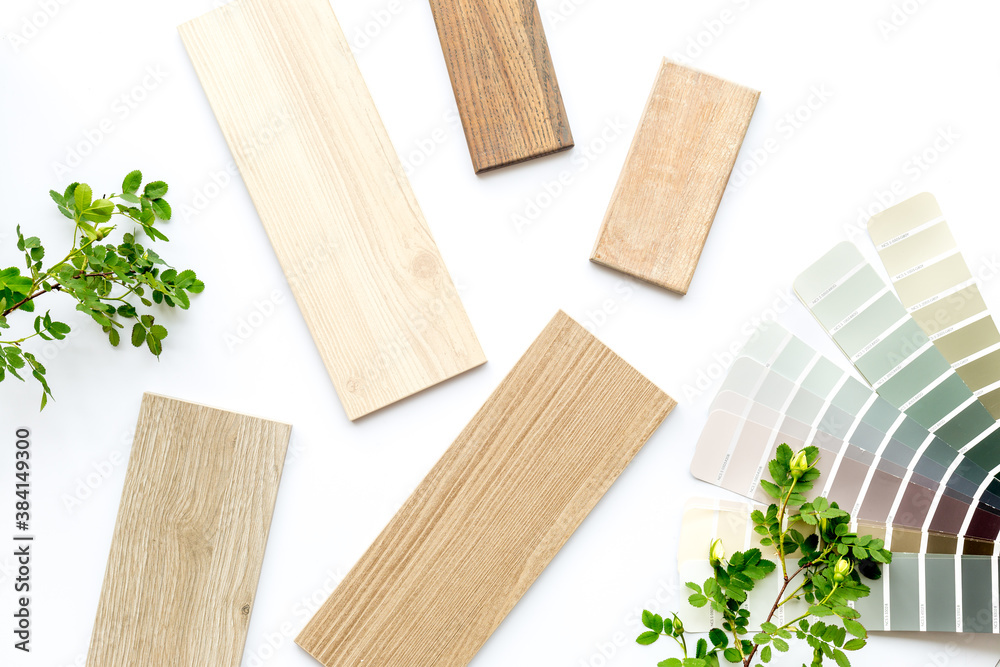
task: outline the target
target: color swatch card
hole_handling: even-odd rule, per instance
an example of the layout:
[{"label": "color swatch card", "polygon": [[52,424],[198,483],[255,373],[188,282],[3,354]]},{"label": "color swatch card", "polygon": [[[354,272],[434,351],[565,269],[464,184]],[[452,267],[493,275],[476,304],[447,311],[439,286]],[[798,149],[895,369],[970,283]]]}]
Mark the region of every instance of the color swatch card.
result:
[{"label": "color swatch card", "polygon": [[859,371],[881,396],[990,472],[1000,468],[1000,436],[998,424],[903,306],[892,291],[853,245],[845,242],[837,246],[795,280],[796,293]]},{"label": "color swatch card", "polygon": [[[862,580],[870,589],[870,595],[854,604],[869,631],[916,631],[1000,633],[1000,581],[997,556],[897,552],[893,552],[893,562],[882,567],[883,575],[880,580]],[[681,580],[701,583],[713,573],[708,560],[709,545],[713,537],[721,537],[728,553],[760,547],[759,538],[753,531],[751,512],[759,507],[747,504],[695,499],[685,507],[678,558]],[[781,576],[770,576],[759,582],[747,600],[753,618],[766,618],[781,585]],[[683,602],[679,614],[689,631],[706,632],[717,623],[709,608],[696,609]],[[786,610],[779,609],[775,618],[778,625],[791,620],[804,610],[791,608],[797,602],[789,604]],[[766,558],[771,553],[762,549]]]},{"label": "color swatch card", "polygon": [[[770,502],[752,473],[759,461],[774,458],[777,446],[784,443],[797,450],[807,445],[818,446],[821,455],[816,465],[822,473],[823,488],[817,488],[814,494],[826,496],[854,515],[857,525],[865,525],[865,531],[887,540],[892,547],[916,551],[992,554],[995,540],[1000,530],[1000,513],[984,505],[948,492],[946,487],[930,488],[912,478],[902,479],[873,465],[870,455],[856,449],[827,442],[802,440],[776,429],[773,423],[759,423],[768,419],[766,415],[756,414],[757,421],[720,408],[711,413],[697,447],[692,472],[698,478],[760,502]],[[735,440],[737,444],[727,466],[725,445]],[[768,410],[757,405],[756,410]]]},{"label": "color swatch card", "polygon": [[969,267],[961,253],[936,199],[930,193],[922,193],[870,218],[868,230],[901,301],[915,321],[995,419],[1000,417],[1000,334]]},{"label": "color swatch card", "polygon": [[[979,538],[993,540],[1000,529],[1000,511],[981,500],[977,503],[969,496],[962,494],[933,477],[925,476],[885,459],[882,450],[870,451],[811,428],[805,424],[732,392],[724,392],[718,397],[709,422],[719,412],[739,417],[738,426],[745,427],[745,421],[771,430],[766,443],[746,442],[744,446],[762,448],[761,457],[769,461],[778,445],[784,442],[797,449],[810,444],[821,450],[821,466],[830,469],[818,492],[835,500],[862,520],[891,523],[896,519],[900,524],[915,528],[924,527],[923,516],[929,512],[949,515],[948,521],[927,527],[927,529],[958,535],[971,508],[976,507],[991,514],[976,533]],[[724,476],[723,485],[746,496],[764,500],[759,494],[757,481],[751,481],[750,488],[727,484]],[[732,471],[735,477],[745,473]],[[712,458],[718,462],[718,452]]]},{"label": "color swatch card", "polygon": [[[828,425],[835,436],[855,428],[863,435],[869,428],[887,434],[886,424],[892,424],[892,436],[909,448],[921,450],[921,463],[935,462],[948,470],[947,483],[967,496],[1000,499],[1000,482],[988,471],[959,454],[958,450],[931,433],[908,415],[901,421],[897,421],[899,411],[869,388],[804,342],[777,324],[771,323],[756,330],[741,353],[802,386],[803,390],[820,397],[824,414],[821,424]],[[860,422],[855,427],[853,415],[860,415]],[[792,403],[792,408],[801,400],[798,396]]]},{"label": "color swatch card", "polygon": [[900,428],[909,418],[888,406],[888,427],[872,424],[874,403],[866,410],[847,412],[825,402],[830,398],[817,396],[791,380],[747,357],[738,357],[712,408],[719,408],[721,396],[735,392],[769,408],[783,419],[786,433],[796,434],[804,441],[839,442],[863,451],[875,465],[901,477],[908,471],[936,480],[934,487],[943,482],[968,497],[980,495],[991,507],[1000,508],[1000,498],[981,482],[992,478],[983,470],[918,426],[914,430],[901,432]]},{"label": "color swatch card", "polygon": [[[760,537],[754,532],[750,514],[763,506],[751,503],[699,498],[692,498],[685,503],[678,554],[678,566],[681,582],[693,582],[701,585],[714,574],[708,558],[710,548],[714,539],[721,539],[727,553],[755,548],[767,553],[760,543]],[[748,595],[746,606],[751,612],[751,619],[758,622],[768,617],[780,586],[780,568],[777,574],[760,581]],[[688,604],[689,590],[685,587],[682,591],[678,614],[688,632],[708,632],[710,628],[720,626],[722,620],[710,606],[695,608]],[[778,610],[775,620],[779,623],[795,618],[806,611],[807,605],[795,601]]]}]

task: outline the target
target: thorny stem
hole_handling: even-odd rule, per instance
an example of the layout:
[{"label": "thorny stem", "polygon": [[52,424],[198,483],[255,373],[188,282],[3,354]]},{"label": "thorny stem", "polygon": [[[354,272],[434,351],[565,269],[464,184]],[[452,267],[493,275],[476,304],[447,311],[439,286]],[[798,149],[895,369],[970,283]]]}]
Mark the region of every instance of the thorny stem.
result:
[{"label": "thorny stem", "polygon": [[[805,580],[787,597],[783,599],[790,584],[809,567],[819,561],[822,557],[802,566],[789,576],[785,560],[784,546],[785,526],[785,519],[788,503],[798,480],[794,479],[782,501],[778,514],[779,525],[781,532],[776,546],[782,569],[783,584],[769,613],[765,622],[770,623],[778,609],[792,599],[794,599],[806,584]],[[755,644],[750,653],[743,661],[744,667],[749,667],[759,648],[759,644]],[[804,618],[803,616],[779,628],[784,629]]]}]

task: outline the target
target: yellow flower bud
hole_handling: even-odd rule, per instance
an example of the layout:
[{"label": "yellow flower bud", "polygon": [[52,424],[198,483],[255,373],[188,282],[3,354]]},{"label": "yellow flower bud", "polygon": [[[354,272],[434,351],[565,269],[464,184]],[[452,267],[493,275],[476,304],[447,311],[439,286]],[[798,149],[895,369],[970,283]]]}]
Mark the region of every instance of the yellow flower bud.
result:
[{"label": "yellow flower bud", "polygon": [[711,543],[710,552],[710,562],[713,567],[717,567],[725,558],[726,555],[724,545],[721,539],[716,539]]},{"label": "yellow flower bud", "polygon": [[834,582],[839,584],[844,582],[849,575],[852,573],[853,567],[849,560],[841,558],[836,564],[834,568]]},{"label": "yellow flower bud", "polygon": [[797,480],[810,468],[807,455],[805,450],[801,450],[793,457],[789,465],[790,469],[790,475]]},{"label": "yellow flower bud", "polygon": [[677,634],[683,633],[684,629],[683,623],[679,617],[675,617],[673,621],[672,626],[674,630]]}]

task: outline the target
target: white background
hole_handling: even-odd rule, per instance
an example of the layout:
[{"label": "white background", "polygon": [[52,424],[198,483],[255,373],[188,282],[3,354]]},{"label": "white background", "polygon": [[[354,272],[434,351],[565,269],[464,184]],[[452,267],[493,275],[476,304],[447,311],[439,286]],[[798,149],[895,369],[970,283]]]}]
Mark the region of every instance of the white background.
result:
[{"label": "white background", "polygon": [[[176,266],[196,268],[208,287],[187,313],[163,313],[170,330],[161,362],[128,346],[115,350],[58,295],[50,303],[77,331],[64,345],[40,347],[57,400],[39,415],[37,388],[6,381],[0,388],[0,657],[2,664],[64,667],[84,664],[142,391],[148,390],[295,424],[242,664],[304,666],[315,664],[291,638],[364,550],[558,308],[565,309],[681,403],[473,661],[475,667],[534,665],[650,667],[671,653],[632,644],[643,605],[666,611],[676,602],[675,554],[683,499],[724,493],[689,476],[688,465],[721,371],[755,319],[779,313],[781,322],[840,362],[844,361],[788,290],[797,273],[834,244],[848,238],[875,256],[858,224],[890,202],[926,189],[936,193],[992,305],[999,305],[996,210],[999,6],[989,2],[872,1],[805,3],[789,0],[539,0],[577,148],[478,178],[473,173],[428,4],[420,0],[333,0],[380,111],[489,359],[489,364],[353,424],[347,421],[239,176],[225,176],[232,159],[175,30],[176,25],[214,8],[215,0],[5,0],[0,11],[3,162],[0,166],[0,267],[19,262],[12,235],[16,223],[42,237],[54,257],[70,242],[68,227],[45,193],[77,179],[111,192],[133,167],[168,181],[175,214],[162,254]],[[723,202],[689,294],[682,298],[589,263],[589,253],[660,60],[666,54],[763,92],[737,167]],[[17,424],[34,429],[34,653],[14,655],[10,630],[13,599],[8,542],[12,519],[13,431]],[[856,664],[994,666],[1000,650],[997,636],[878,635]],[[563,171],[571,183],[553,197],[545,189]]]}]

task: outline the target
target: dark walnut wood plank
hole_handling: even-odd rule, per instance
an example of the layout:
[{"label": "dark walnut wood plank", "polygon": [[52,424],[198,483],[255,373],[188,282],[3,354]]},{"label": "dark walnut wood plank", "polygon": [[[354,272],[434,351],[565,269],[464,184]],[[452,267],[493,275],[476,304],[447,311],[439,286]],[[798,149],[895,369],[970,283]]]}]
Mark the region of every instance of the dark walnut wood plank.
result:
[{"label": "dark walnut wood plank", "polygon": [[538,8],[534,0],[430,0],[431,6],[464,128],[475,172],[480,173],[567,149],[574,145]]}]

